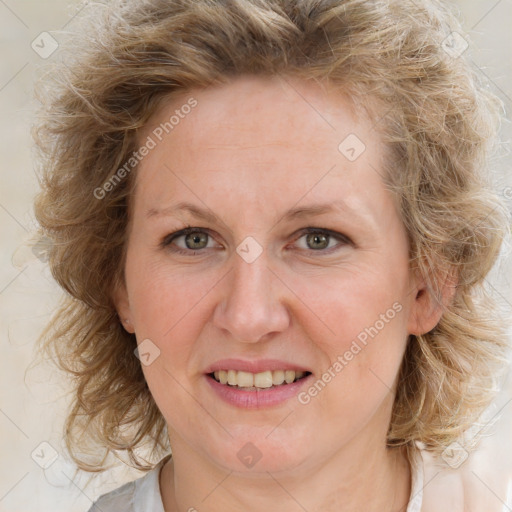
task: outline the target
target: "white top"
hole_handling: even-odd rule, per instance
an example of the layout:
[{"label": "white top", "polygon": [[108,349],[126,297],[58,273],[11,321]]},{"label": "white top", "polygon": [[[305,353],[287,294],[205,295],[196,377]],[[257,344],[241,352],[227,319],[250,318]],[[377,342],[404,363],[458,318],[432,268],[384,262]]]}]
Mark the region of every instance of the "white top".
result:
[{"label": "white top", "polygon": [[[89,510],[88,512],[165,512],[162,501],[159,484],[159,479],[160,469],[168,458],[165,458],[152,470],[142,477],[134,481],[128,483],[108,493],[101,496]],[[419,453],[411,468],[412,482],[410,500],[406,512],[420,512],[423,499],[424,473],[422,456]]]}]

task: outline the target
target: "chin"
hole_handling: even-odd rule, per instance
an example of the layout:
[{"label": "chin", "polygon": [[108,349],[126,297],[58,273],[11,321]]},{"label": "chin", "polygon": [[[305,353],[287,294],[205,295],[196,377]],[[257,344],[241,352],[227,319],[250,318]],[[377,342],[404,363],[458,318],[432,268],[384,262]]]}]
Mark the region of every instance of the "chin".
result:
[{"label": "chin", "polygon": [[301,440],[294,441],[290,439],[284,444],[281,439],[271,439],[272,434],[268,434],[269,430],[265,429],[263,434],[259,428],[256,434],[253,429],[249,429],[244,436],[242,433],[235,435],[226,442],[222,443],[217,442],[215,451],[209,450],[209,455],[216,465],[224,470],[251,475],[264,475],[268,473],[293,471],[302,465],[306,461],[311,460],[311,442],[307,443]]}]

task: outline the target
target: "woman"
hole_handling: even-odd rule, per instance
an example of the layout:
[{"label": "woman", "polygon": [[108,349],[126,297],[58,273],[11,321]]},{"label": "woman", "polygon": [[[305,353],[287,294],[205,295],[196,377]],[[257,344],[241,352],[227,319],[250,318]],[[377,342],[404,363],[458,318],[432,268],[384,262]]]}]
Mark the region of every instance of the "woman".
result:
[{"label": "woman", "polygon": [[[59,73],[37,134],[46,173],[35,210],[45,234],[53,240],[49,261],[55,277],[69,295],[47,331],[47,345],[76,380],[76,395],[66,428],[68,447],[82,469],[101,471],[109,453],[127,453],[134,467],[152,470],[144,477],[100,498],[90,510],[113,511],[254,510],[413,511],[431,508],[435,487],[424,476],[424,461],[430,457],[454,469],[472,443],[462,438],[492,399],[506,346],[502,328],[481,284],[496,259],[507,221],[485,179],[485,157],[496,120],[496,104],[461,56],[464,49],[454,18],[440,4],[429,1],[232,0],[115,1],[96,9]],[[463,507],[449,499],[452,512]]]}]

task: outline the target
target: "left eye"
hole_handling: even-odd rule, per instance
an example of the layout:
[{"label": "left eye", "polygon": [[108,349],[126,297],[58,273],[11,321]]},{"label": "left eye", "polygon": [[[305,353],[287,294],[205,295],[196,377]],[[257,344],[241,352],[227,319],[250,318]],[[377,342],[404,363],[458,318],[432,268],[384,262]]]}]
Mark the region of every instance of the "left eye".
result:
[{"label": "left eye", "polygon": [[349,240],[344,236],[340,234],[321,229],[308,228],[296,241],[304,240],[305,244],[298,244],[301,249],[315,251],[323,251],[327,249],[331,249],[337,246],[349,243]]}]

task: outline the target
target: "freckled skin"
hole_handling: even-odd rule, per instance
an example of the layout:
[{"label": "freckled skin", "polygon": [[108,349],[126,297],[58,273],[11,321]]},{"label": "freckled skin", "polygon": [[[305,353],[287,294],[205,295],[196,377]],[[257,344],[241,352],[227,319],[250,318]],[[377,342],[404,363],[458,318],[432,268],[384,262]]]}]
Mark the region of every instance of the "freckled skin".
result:
[{"label": "freckled skin", "polygon": [[[125,271],[126,287],[117,291],[116,301],[121,317],[130,319],[139,341],[149,338],[162,352],[151,365],[143,368],[150,389],[168,424],[174,461],[162,471],[161,484],[166,511],[197,506],[198,510],[266,510],[278,503],[281,510],[299,510],[296,500],[309,510],[377,510],[380,505],[389,507],[393,498],[407,504],[408,466],[385,447],[396,379],[409,334],[428,331],[437,321],[409,268],[407,237],[393,200],[376,171],[381,169],[384,151],[378,135],[364,116],[355,114],[343,98],[312,83],[294,81],[293,88],[284,80],[243,77],[223,86],[188,92],[157,111],[141,135],[142,141],[192,95],[199,104],[145,157],[138,170]],[[281,359],[309,369],[317,380],[366,328],[373,325],[397,302],[402,308],[307,406],[294,398],[281,405],[256,411],[239,409],[219,399],[207,382],[204,368],[222,358]],[[186,213],[146,216],[150,209],[164,209],[184,200],[218,215],[219,222],[202,221]],[[161,240],[188,226],[208,229],[208,246],[193,253],[183,236],[164,248]],[[281,220],[290,208],[341,200],[345,205],[320,216]],[[350,243],[331,236],[328,249],[312,250],[301,230],[308,227],[323,228],[350,238]],[[366,145],[366,150],[352,163],[337,148],[352,133]],[[250,235],[264,250],[254,262],[248,263],[235,252],[238,245]],[[236,454],[248,441],[255,446],[262,457],[253,468],[246,468]],[[230,473],[228,480],[199,507],[200,501]],[[289,497],[270,475],[274,475],[295,499]],[[180,254],[173,249],[189,250],[190,254]]]}]

